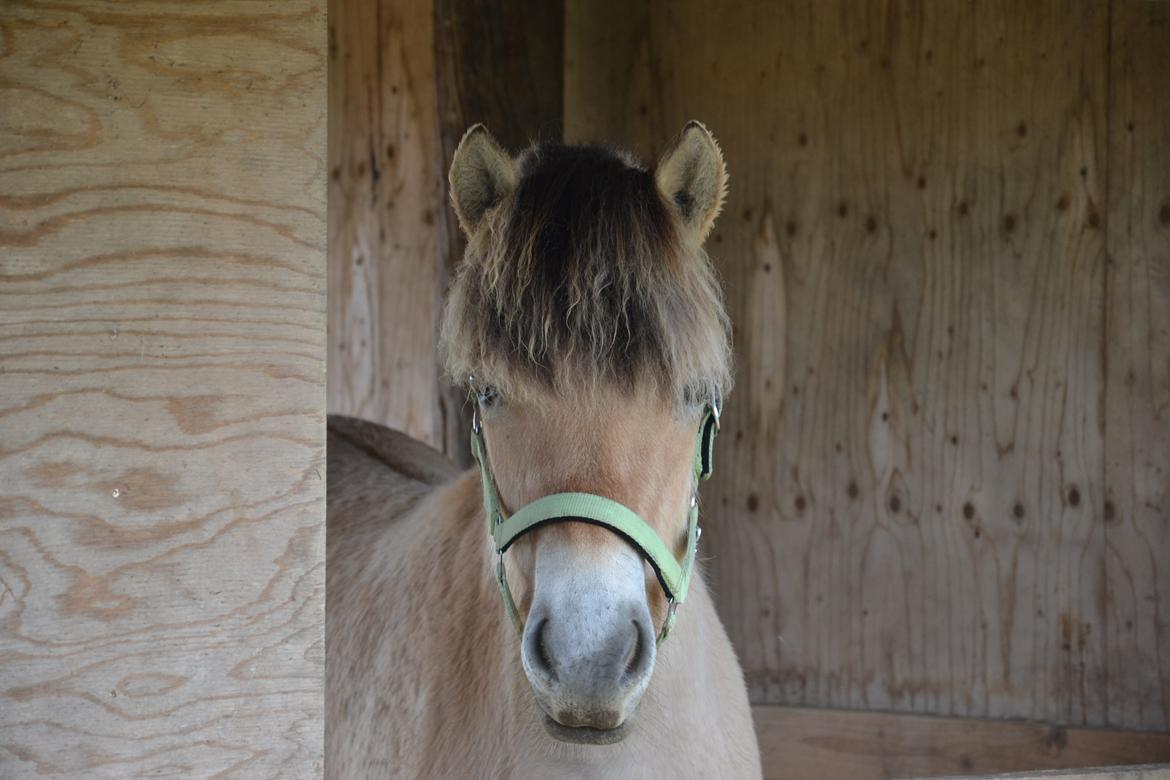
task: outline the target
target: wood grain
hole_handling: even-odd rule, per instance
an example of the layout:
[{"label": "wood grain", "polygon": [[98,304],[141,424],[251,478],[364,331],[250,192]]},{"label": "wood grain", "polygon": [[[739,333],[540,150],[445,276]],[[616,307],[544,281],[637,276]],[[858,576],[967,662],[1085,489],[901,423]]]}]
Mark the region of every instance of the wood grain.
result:
[{"label": "wood grain", "polygon": [[[1045,770],[1033,772],[1011,773],[979,776],[990,780],[994,778],[1001,780],[1043,780],[1057,778],[1075,778],[1079,780],[1170,780],[1170,766],[1163,764],[1157,765],[1140,765],[1061,770]],[[939,778],[936,780],[946,780],[946,778]]]},{"label": "wood grain", "polygon": [[[801,780],[812,777],[871,779],[953,776],[989,776],[994,774],[1170,762],[1170,734],[1053,727],[1033,723],[767,706],[756,706],[753,710],[767,780]],[[1118,773],[1118,777],[1142,779],[1167,776],[1148,769],[1145,774]],[[1056,777],[1094,777],[1079,771],[1057,772]]]},{"label": "wood grain", "polygon": [[113,4],[79,0],[46,3],[11,0],[0,10],[0,777],[118,777],[149,775],[294,778],[320,775],[322,746],[324,506],[325,8],[308,0],[273,5],[239,0]]},{"label": "wood grain", "polygon": [[[437,109],[442,150],[443,204],[449,201],[446,175],[459,142],[469,127],[482,122],[509,153],[517,154],[535,142],[562,140],[564,5],[561,1],[507,0],[434,0]],[[463,467],[472,465],[468,433],[471,415],[463,387],[446,387],[442,395],[444,452]],[[439,267],[444,291],[467,246],[452,208],[444,206],[439,224]]]},{"label": "wood grain", "polygon": [[1148,3],[1115,3],[1112,14],[1109,135],[1109,195],[1107,215],[1106,376],[1106,466],[1103,516],[1106,524],[1106,624],[1108,721],[1132,728],[1170,729],[1170,66],[1170,4]]},{"label": "wood grain", "polygon": [[[724,277],[735,328],[739,372],[706,501],[711,578],[755,701],[1163,729],[1170,725],[1167,686],[1170,581],[1154,550],[1167,551],[1167,531],[1166,230],[1159,217],[1166,199],[1165,6],[1135,2],[824,3],[572,2],[566,10],[566,136],[626,143],[648,157],[689,118],[705,120],[724,146],[731,173],[731,198],[709,246]],[[1105,228],[1126,214],[1137,227],[1116,245],[1106,294]],[[1137,126],[1127,148],[1116,138],[1131,117]],[[1116,96],[1128,90],[1135,108],[1124,112]],[[1130,390],[1112,390],[1133,368]],[[1105,432],[1119,418],[1131,433]]]},{"label": "wood grain", "polygon": [[467,434],[470,418],[465,391],[444,381],[437,353],[437,321],[450,276],[465,247],[447,198],[446,172],[458,142],[469,125],[483,121],[510,150],[519,151],[531,141],[561,138],[562,11],[560,3],[502,2],[449,3],[442,0],[330,0],[330,45],[329,222],[330,226],[329,411],[375,421],[410,433],[466,465],[470,462]]},{"label": "wood grain", "polygon": [[445,282],[437,267],[437,233],[446,207],[442,185],[444,176],[436,115],[431,1],[427,0],[330,1],[329,110],[329,332],[328,411],[361,417],[398,428],[429,444],[441,446],[443,429],[439,370],[436,358],[436,328]]}]

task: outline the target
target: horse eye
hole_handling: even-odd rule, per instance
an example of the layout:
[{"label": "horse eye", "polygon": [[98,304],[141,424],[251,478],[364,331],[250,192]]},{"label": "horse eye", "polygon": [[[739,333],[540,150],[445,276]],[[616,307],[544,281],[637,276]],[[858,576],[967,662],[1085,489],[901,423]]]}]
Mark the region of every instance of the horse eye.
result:
[{"label": "horse eye", "polygon": [[497,389],[491,385],[486,385],[476,390],[478,403],[484,408],[489,408],[497,403],[499,396]]}]

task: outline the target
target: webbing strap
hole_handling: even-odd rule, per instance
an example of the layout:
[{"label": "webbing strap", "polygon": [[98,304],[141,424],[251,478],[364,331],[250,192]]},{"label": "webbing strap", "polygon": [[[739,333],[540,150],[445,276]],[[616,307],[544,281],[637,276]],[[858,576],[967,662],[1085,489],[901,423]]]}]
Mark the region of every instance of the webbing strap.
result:
[{"label": "webbing strap", "polygon": [[[699,535],[697,501],[693,501],[688,515],[686,552],[681,564],[651,526],[634,511],[612,499],[588,493],[562,493],[543,497],[523,507],[510,517],[506,515],[494,480],[481,425],[473,423],[471,448],[480,468],[483,497],[489,532],[498,556],[496,577],[507,612],[518,632],[522,632],[523,625],[507,582],[503,554],[517,539],[543,524],[563,520],[574,520],[594,523],[610,529],[624,538],[636,548],[654,569],[670,603],[667,617],[657,639],[660,645],[673,627],[676,607],[686,599],[693,570]],[[708,406],[697,432],[694,471],[696,481],[708,478],[711,472],[714,439],[718,429],[718,409]]]},{"label": "webbing strap", "polygon": [[[684,600],[689,585],[690,569],[680,564],[672,552],[656,533],[641,517],[620,503],[598,495],[583,493],[563,493],[548,496],[532,502],[493,528],[493,534],[497,552],[505,552],[512,542],[541,524],[562,519],[581,520],[604,526],[624,537],[641,552],[655,570],[666,594],[677,603]],[[688,527],[688,551],[697,526],[697,507],[691,509]]]}]

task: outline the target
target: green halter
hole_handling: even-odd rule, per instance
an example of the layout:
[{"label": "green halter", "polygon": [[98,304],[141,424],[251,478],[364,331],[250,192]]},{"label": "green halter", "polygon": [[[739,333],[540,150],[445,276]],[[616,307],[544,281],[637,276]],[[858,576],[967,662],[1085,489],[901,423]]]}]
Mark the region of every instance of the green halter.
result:
[{"label": "green halter", "polygon": [[[510,516],[505,513],[491,469],[482,427],[478,421],[478,408],[472,422],[471,448],[480,468],[483,497],[489,532],[497,554],[496,577],[508,615],[520,633],[523,627],[506,578],[503,553],[520,537],[545,523],[561,520],[585,521],[608,528],[630,542],[653,567],[668,599],[668,612],[657,640],[658,645],[665,640],[673,626],[677,607],[685,600],[693,570],[699,535],[697,497],[692,496],[688,519],[686,552],[681,565],[651,526],[631,509],[612,499],[590,493],[560,493],[537,499]],[[720,403],[716,396],[706,407],[696,438],[694,467],[695,483],[711,475],[714,440],[719,428]]]}]

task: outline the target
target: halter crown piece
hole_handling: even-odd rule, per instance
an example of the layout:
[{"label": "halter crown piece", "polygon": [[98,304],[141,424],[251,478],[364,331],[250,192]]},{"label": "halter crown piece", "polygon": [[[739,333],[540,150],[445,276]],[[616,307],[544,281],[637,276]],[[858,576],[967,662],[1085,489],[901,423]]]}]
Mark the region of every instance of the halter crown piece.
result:
[{"label": "halter crown piece", "polygon": [[[649,524],[634,511],[613,499],[589,493],[560,493],[542,497],[523,507],[510,516],[505,513],[491,469],[477,405],[472,421],[471,449],[479,465],[488,530],[497,554],[496,577],[506,610],[519,634],[523,627],[507,581],[503,555],[518,538],[546,523],[566,520],[587,522],[606,527],[632,544],[653,568],[668,599],[668,613],[656,641],[660,646],[673,628],[677,607],[685,600],[692,574],[699,536],[697,490],[699,481],[711,476],[714,440],[719,428],[720,398],[714,393],[706,406],[696,437],[694,465],[695,491],[691,499],[687,527],[687,548],[681,564]],[[474,377],[470,380],[474,391]]]}]

